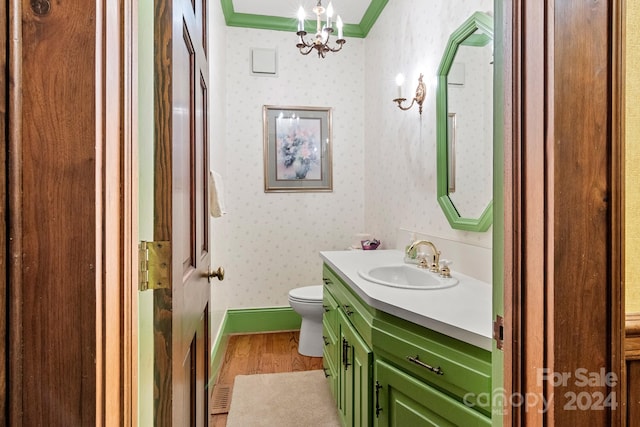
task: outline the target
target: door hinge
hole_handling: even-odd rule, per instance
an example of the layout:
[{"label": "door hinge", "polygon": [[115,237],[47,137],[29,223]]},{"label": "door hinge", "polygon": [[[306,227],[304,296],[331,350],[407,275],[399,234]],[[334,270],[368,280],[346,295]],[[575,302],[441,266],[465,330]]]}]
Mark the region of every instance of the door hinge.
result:
[{"label": "door hinge", "polygon": [[170,265],[171,261],[171,246],[169,241],[161,241],[153,242],[141,241],[139,245],[139,291],[145,291],[151,289],[167,289],[171,287],[171,270]]},{"label": "door hinge", "polygon": [[504,342],[504,320],[502,316],[498,315],[497,314],[496,319],[493,323],[493,339],[496,340],[497,345],[497,349],[502,350]]}]

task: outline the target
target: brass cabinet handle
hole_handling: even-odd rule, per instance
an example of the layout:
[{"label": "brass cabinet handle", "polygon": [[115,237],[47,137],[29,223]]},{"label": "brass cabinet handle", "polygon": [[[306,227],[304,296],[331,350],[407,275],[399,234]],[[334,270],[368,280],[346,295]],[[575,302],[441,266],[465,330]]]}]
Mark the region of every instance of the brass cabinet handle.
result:
[{"label": "brass cabinet handle", "polygon": [[431,371],[437,374],[438,375],[444,375],[444,374],[443,370],[439,367],[433,367],[419,360],[419,356],[417,354],[415,357],[409,356],[407,356],[407,360]]},{"label": "brass cabinet handle", "polygon": [[324,342],[324,345],[327,346],[331,343],[330,342],[328,338],[328,337],[323,335],[322,337]]},{"label": "brass cabinet handle", "polygon": [[216,278],[220,281],[224,280],[224,275],[225,273],[223,267],[219,266],[217,270],[213,271],[210,270],[205,274],[209,282],[211,278]]}]

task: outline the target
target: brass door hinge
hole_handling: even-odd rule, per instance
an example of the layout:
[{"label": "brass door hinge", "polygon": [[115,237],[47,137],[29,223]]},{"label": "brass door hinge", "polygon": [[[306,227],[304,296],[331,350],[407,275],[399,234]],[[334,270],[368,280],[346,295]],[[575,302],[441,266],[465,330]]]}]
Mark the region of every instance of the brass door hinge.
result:
[{"label": "brass door hinge", "polygon": [[496,319],[493,323],[493,339],[496,340],[497,345],[497,349],[502,350],[504,343],[504,320],[502,316],[498,315],[497,314]]},{"label": "brass door hinge", "polygon": [[139,291],[145,291],[151,289],[167,289],[171,287],[171,270],[170,266],[171,260],[171,246],[169,241],[161,241],[153,242],[141,241],[139,245]]}]

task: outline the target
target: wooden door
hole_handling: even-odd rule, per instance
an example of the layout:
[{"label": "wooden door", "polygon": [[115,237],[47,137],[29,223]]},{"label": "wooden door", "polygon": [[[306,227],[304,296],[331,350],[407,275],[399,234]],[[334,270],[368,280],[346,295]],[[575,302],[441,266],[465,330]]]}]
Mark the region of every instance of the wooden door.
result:
[{"label": "wooden door", "polygon": [[206,0],[155,0],[155,92],[154,241],[169,242],[171,250],[170,287],[154,290],[154,387],[158,394],[154,398],[154,424],[160,426],[205,426],[208,418],[207,391],[209,348],[208,315],[210,294],[207,273],[210,267],[208,217],[208,150],[207,107],[208,67],[206,53]]},{"label": "wooden door", "polygon": [[[622,1],[588,2],[552,0],[548,2],[527,1],[503,2],[497,17],[504,27],[502,54],[496,63],[504,74],[504,116],[497,116],[503,121],[504,141],[504,221],[499,224],[504,233],[504,242],[498,247],[504,255],[505,363],[504,396],[536,397],[523,405],[504,406],[504,425],[621,426],[621,381],[613,380],[622,378],[622,218],[620,115],[620,21]],[[584,382],[585,375],[597,381]]]}]

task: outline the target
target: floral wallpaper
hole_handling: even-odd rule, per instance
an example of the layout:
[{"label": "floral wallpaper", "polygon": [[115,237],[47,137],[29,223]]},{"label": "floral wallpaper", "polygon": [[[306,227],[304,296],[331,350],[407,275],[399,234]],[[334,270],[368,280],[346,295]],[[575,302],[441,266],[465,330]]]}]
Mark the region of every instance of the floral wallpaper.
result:
[{"label": "floral wallpaper", "polygon": [[[365,58],[367,99],[365,141],[365,229],[376,234],[383,242],[396,241],[399,228],[489,248],[492,246],[491,228],[487,232],[479,233],[454,230],[450,227],[436,200],[436,74],[449,36],[475,11],[492,12],[494,0],[457,0],[448,2],[415,0],[390,1],[367,37]],[[416,107],[402,112],[392,101],[399,93],[394,81],[399,72],[406,77],[402,90],[403,96],[410,99],[414,94],[419,74],[423,73],[427,91],[421,116]]]},{"label": "floral wallpaper", "polygon": [[[364,108],[364,39],[349,39],[342,52],[320,59],[315,55],[302,56],[295,47],[295,33],[227,27],[224,67],[226,100],[223,125],[226,129],[223,141],[212,141],[212,159],[224,180],[227,215],[212,220],[214,245],[219,247],[217,260],[225,267],[225,280],[214,286],[229,308],[288,306],[288,293],[291,288],[322,283],[322,264],[318,251],[347,248],[354,234],[362,231],[364,220]],[[262,107],[264,106],[332,107],[332,127],[333,192],[264,193]],[[251,48],[276,48],[278,76],[257,76],[251,74]],[[225,164],[215,164],[217,145],[224,144]]]},{"label": "floral wallpaper", "polygon": [[[356,233],[368,233],[382,241],[382,248],[397,247],[401,228],[479,247],[491,248],[491,232],[474,233],[451,230],[436,200],[435,77],[449,34],[476,10],[491,11],[494,0],[457,0],[449,2],[414,0],[397,0],[388,3],[366,40],[349,38],[343,50],[324,59],[300,55],[295,47],[295,36],[288,32],[224,27],[224,47],[216,40],[212,54],[222,58],[211,72],[211,79],[221,79],[223,86],[212,90],[211,166],[224,177],[227,215],[212,220],[213,251],[212,264],[225,266],[225,280],[212,286],[212,312],[233,308],[288,306],[287,291],[295,287],[322,283],[319,251],[347,249]],[[262,105],[332,107],[333,114],[333,191],[329,193],[264,193]],[[401,112],[392,101],[398,90],[393,79],[400,72],[407,76],[403,91],[406,97],[414,92],[419,73],[424,73],[428,92],[421,117],[416,109]],[[251,48],[276,49],[278,73],[276,77],[251,75]]]}]

